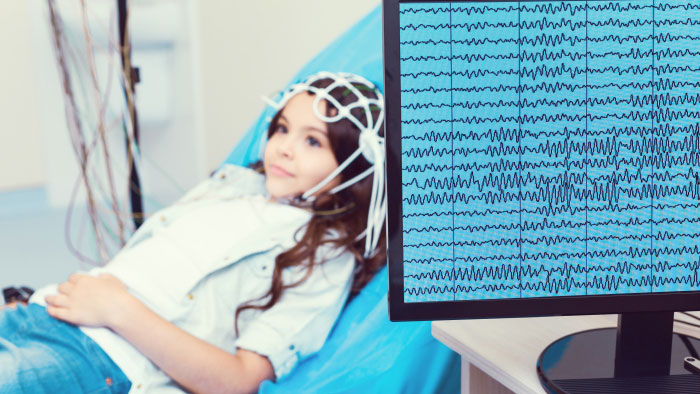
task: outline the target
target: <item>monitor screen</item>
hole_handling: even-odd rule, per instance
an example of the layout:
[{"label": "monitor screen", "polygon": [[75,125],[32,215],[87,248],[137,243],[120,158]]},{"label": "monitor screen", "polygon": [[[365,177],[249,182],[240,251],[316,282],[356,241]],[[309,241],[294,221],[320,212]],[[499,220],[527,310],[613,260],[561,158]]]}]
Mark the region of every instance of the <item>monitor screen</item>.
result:
[{"label": "monitor screen", "polygon": [[[697,307],[700,283],[700,0],[647,1],[409,2],[385,1],[385,42],[389,216],[390,301],[393,320],[613,312],[677,308],[693,299]],[[664,294],[677,297],[649,297]]]}]

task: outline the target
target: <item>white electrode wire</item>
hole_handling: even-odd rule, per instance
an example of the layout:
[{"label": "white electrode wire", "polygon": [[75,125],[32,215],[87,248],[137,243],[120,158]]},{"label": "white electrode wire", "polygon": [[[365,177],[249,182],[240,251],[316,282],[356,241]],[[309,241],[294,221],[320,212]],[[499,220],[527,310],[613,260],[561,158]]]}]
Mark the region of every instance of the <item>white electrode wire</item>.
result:
[{"label": "white electrode wire", "polygon": [[312,201],[316,198],[312,196],[319,190],[325,186],[333,179],[341,173],[345,168],[351,164],[353,160],[361,154],[361,151],[358,149],[333,171],[325,178],[321,181],[315,186],[308,190],[302,195],[302,199]]},{"label": "white electrode wire", "polygon": [[383,157],[378,154],[376,147],[374,147],[375,151],[375,157],[382,159],[378,160],[374,163],[374,176],[368,216],[367,227],[368,231],[365,244],[365,257],[369,257],[377,246],[384,218],[386,199],[384,195],[384,162]]},{"label": "white electrode wire", "polygon": [[375,170],[371,167],[366,170],[362,173],[356,176],[340,185],[337,186],[329,191],[330,194],[334,194],[346,188],[363,179],[369,175]]}]

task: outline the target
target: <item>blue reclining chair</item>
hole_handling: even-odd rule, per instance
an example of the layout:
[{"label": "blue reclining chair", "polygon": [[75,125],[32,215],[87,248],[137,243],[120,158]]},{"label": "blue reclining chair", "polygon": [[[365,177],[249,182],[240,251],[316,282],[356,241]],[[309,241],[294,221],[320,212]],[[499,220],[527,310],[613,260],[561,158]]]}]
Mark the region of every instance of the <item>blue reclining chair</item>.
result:
[{"label": "blue reclining chair", "polygon": [[[393,323],[388,320],[387,288],[388,284],[387,269],[383,268],[359,294],[348,302],[332,330],[326,343],[319,352],[301,361],[289,375],[277,382],[265,381],[260,387],[259,393],[328,393],[351,392],[413,393],[455,393],[459,391],[460,364],[458,355],[431,337],[430,322]],[[292,83],[318,71],[350,72],[362,75],[383,90],[382,33],[381,7],[378,7],[339,38],[299,71]],[[259,159],[261,141],[270,118],[275,114],[273,109],[267,108],[247,132],[225,162],[245,166]]]}]

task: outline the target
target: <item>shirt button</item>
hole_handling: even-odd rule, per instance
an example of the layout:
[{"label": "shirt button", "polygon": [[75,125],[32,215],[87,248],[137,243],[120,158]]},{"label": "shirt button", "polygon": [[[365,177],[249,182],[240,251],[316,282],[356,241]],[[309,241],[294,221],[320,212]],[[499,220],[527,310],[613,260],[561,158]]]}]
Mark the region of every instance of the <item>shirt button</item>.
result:
[{"label": "shirt button", "polygon": [[113,380],[111,378],[107,377],[105,380],[105,383],[108,385],[106,386],[111,386],[113,384]]},{"label": "shirt button", "polygon": [[220,176],[221,179],[225,179],[226,178],[226,174],[224,173],[223,172]]},{"label": "shirt button", "polygon": [[290,350],[294,350],[295,348],[294,344],[293,346],[292,344],[289,348]]},{"label": "shirt button", "polygon": [[141,389],[142,388],[142,384],[138,384],[136,387],[137,389]]},{"label": "shirt button", "polygon": [[160,218],[161,222],[165,222],[166,221],[166,217],[165,215],[161,215]]},{"label": "shirt button", "polygon": [[195,299],[194,298],[194,295],[192,294],[188,294],[188,298],[191,300]]}]

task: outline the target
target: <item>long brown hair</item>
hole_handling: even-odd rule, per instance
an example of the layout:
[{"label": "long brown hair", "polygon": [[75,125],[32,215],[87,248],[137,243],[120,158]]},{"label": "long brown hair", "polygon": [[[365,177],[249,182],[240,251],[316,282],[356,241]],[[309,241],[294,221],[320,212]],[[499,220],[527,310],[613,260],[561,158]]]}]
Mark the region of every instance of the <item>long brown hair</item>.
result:
[{"label": "long brown hair", "polygon": [[[315,265],[320,265],[324,261],[317,261],[316,251],[320,246],[328,244],[334,248],[341,248],[355,255],[356,265],[350,296],[357,294],[386,263],[385,233],[382,229],[377,248],[369,258],[364,258],[365,238],[356,239],[366,229],[373,177],[371,175],[335,194],[324,193],[318,196],[313,205],[313,215],[306,225],[304,234],[298,243],[290,249],[279,254],[275,259],[275,265],[270,289],[263,296],[246,302],[237,307],[235,314],[235,329],[238,336],[238,317],[241,312],[248,309],[265,311],[277,303],[285,290],[299,285],[309,278]],[[349,119],[343,119],[337,122],[327,124],[330,145],[337,162],[342,163],[358,148],[360,131]],[[341,172],[341,183],[353,178],[370,167],[370,163],[360,156]],[[359,99],[346,87],[337,87],[329,93],[343,106],[351,104]],[[291,283],[283,283],[282,276],[284,269],[296,266],[306,266],[305,275],[298,281]],[[367,98],[378,98],[370,87],[357,83],[352,84]],[[282,108],[271,120],[267,133],[268,138],[275,134]],[[367,122],[364,110],[356,107],[350,112],[366,126]],[[311,85],[322,89],[334,82],[330,79],[320,79]],[[334,116],[337,109],[327,102],[326,116]],[[378,120],[379,108],[371,108],[374,122]],[[257,162],[251,167],[262,168],[262,162]],[[383,137],[384,131],[383,124],[379,132]],[[298,94],[314,94],[308,91]],[[329,238],[330,233],[337,235]]]}]

